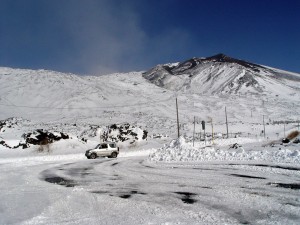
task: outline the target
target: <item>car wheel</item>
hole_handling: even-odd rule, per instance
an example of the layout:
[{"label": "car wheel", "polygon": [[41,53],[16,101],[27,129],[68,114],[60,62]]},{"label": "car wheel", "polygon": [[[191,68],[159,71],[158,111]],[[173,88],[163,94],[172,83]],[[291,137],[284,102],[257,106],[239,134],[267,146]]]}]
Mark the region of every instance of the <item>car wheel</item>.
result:
[{"label": "car wheel", "polygon": [[115,152],[114,151],[111,155],[111,158],[116,158],[117,157],[117,153]]},{"label": "car wheel", "polygon": [[93,153],[90,155],[90,159],[94,159],[98,156],[94,153]]}]

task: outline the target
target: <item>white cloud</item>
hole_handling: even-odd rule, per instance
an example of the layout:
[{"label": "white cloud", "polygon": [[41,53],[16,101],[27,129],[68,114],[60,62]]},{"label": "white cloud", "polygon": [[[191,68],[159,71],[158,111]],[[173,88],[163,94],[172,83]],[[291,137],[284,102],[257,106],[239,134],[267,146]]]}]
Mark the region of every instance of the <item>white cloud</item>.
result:
[{"label": "white cloud", "polygon": [[79,4],[71,4],[67,12],[61,12],[61,15],[64,19],[64,24],[65,28],[68,33],[76,54],[73,63],[82,65],[84,70],[94,74],[113,72],[119,70],[124,70],[128,69],[126,63],[133,60],[136,55],[139,55],[143,49],[146,38],[145,34],[138,24],[138,16],[129,8],[120,4],[118,9],[114,9],[115,5],[107,1],[90,1],[86,2],[80,1]]},{"label": "white cloud", "polygon": [[103,74],[121,71],[143,70],[155,65],[155,63],[164,63],[159,61],[162,58],[182,52],[189,44],[189,35],[183,29],[166,28],[162,33],[158,33],[147,35],[146,30],[141,27],[139,12],[134,11],[134,8],[127,4],[116,4],[116,1],[110,1],[104,0],[100,1],[92,0],[90,1],[70,1],[68,5],[65,5],[59,14],[63,21],[63,26],[74,49],[71,51],[74,55],[70,56],[71,59],[66,60],[66,63],[71,64],[75,67],[81,67],[81,71],[86,71],[90,74]]}]

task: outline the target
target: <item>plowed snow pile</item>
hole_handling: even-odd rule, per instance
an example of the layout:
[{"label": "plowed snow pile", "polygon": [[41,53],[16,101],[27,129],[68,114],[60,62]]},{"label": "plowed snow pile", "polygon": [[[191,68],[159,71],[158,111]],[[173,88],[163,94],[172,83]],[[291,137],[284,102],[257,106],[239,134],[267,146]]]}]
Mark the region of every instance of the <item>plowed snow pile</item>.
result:
[{"label": "plowed snow pile", "polygon": [[151,161],[164,161],[168,162],[175,161],[227,161],[225,160],[234,161],[248,161],[252,160],[259,161],[278,162],[283,163],[300,163],[300,145],[292,145],[288,146],[280,145],[273,147],[261,147],[261,145],[248,144],[246,148],[250,150],[247,150],[238,144],[236,148],[231,148],[228,146],[222,146],[218,145],[211,147],[200,148],[193,147],[190,143],[186,143],[185,139],[181,136],[180,138],[172,141],[168,144],[148,156]]}]

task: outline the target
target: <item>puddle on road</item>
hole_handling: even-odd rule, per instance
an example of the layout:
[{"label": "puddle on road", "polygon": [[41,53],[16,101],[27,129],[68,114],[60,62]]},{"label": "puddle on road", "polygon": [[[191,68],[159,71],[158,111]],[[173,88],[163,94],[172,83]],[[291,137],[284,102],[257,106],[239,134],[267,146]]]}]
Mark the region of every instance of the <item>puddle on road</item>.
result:
[{"label": "puddle on road", "polygon": [[91,193],[98,194],[109,194],[109,192],[105,191],[91,191]]},{"label": "puddle on road", "polygon": [[118,196],[121,198],[127,199],[131,197],[131,195],[129,194],[125,194],[123,195]]},{"label": "puddle on road", "polygon": [[247,175],[235,174],[229,174],[232,176],[240,177],[244,178],[257,179],[267,179],[263,177],[251,176]]},{"label": "puddle on road", "polygon": [[143,195],[148,195],[145,193],[141,192],[134,190],[128,193],[125,193],[121,195],[118,196],[121,198],[127,199],[131,197],[133,196],[131,195],[138,195],[136,194]]},{"label": "puddle on road", "polygon": [[291,189],[298,190],[300,189],[300,183],[268,183],[268,185],[275,186],[275,187],[279,187]]},{"label": "puddle on road", "polygon": [[103,194],[111,196],[119,197],[124,199],[128,199],[132,197],[134,195],[147,195],[146,193],[134,190],[127,192],[115,192],[111,191],[113,192],[105,191],[91,191],[91,193],[98,194]]},{"label": "puddle on road", "polygon": [[45,181],[50,183],[55,184],[61,185],[67,187],[75,187],[76,185],[74,181],[72,180],[67,179],[57,176],[53,176],[55,177],[48,177],[44,178]]},{"label": "puddle on road", "polygon": [[249,166],[264,167],[273,168],[282,169],[296,171],[300,171],[300,168],[287,166],[272,165],[260,164],[234,164],[231,163],[227,165],[236,166]]},{"label": "puddle on road", "polygon": [[214,189],[212,187],[204,186],[200,186],[200,188],[207,189]]},{"label": "puddle on road", "polygon": [[300,168],[285,166],[281,166],[275,165],[277,166],[269,165],[260,164],[256,164],[252,166],[265,167],[276,168],[280,169],[291,170],[296,171],[300,171]]},{"label": "puddle on road", "polygon": [[187,204],[193,204],[198,201],[194,199],[192,199],[192,195],[193,196],[197,195],[195,193],[185,192],[175,192],[173,193],[178,194],[182,197],[179,199],[183,200],[181,201]]}]

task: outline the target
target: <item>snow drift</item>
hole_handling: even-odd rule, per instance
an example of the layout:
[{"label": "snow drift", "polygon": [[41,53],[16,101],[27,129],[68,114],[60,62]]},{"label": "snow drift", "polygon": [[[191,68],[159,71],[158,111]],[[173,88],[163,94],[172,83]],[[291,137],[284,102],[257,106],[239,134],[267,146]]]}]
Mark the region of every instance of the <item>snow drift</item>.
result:
[{"label": "snow drift", "polygon": [[[163,161],[167,162],[178,161],[266,161],[270,162],[291,163],[300,163],[300,145],[294,145],[296,146],[291,145],[287,146],[279,145],[281,147],[275,146],[272,148],[264,148],[256,146],[251,150],[246,150],[240,145],[234,145],[231,147],[227,146],[221,146],[225,143],[219,143],[215,146],[213,146],[198,148],[194,147],[189,143],[182,137],[178,139],[172,140],[169,144],[164,146],[148,156],[151,161]],[[238,140],[234,140],[240,143],[245,143],[250,141],[246,139],[240,139]]]}]

